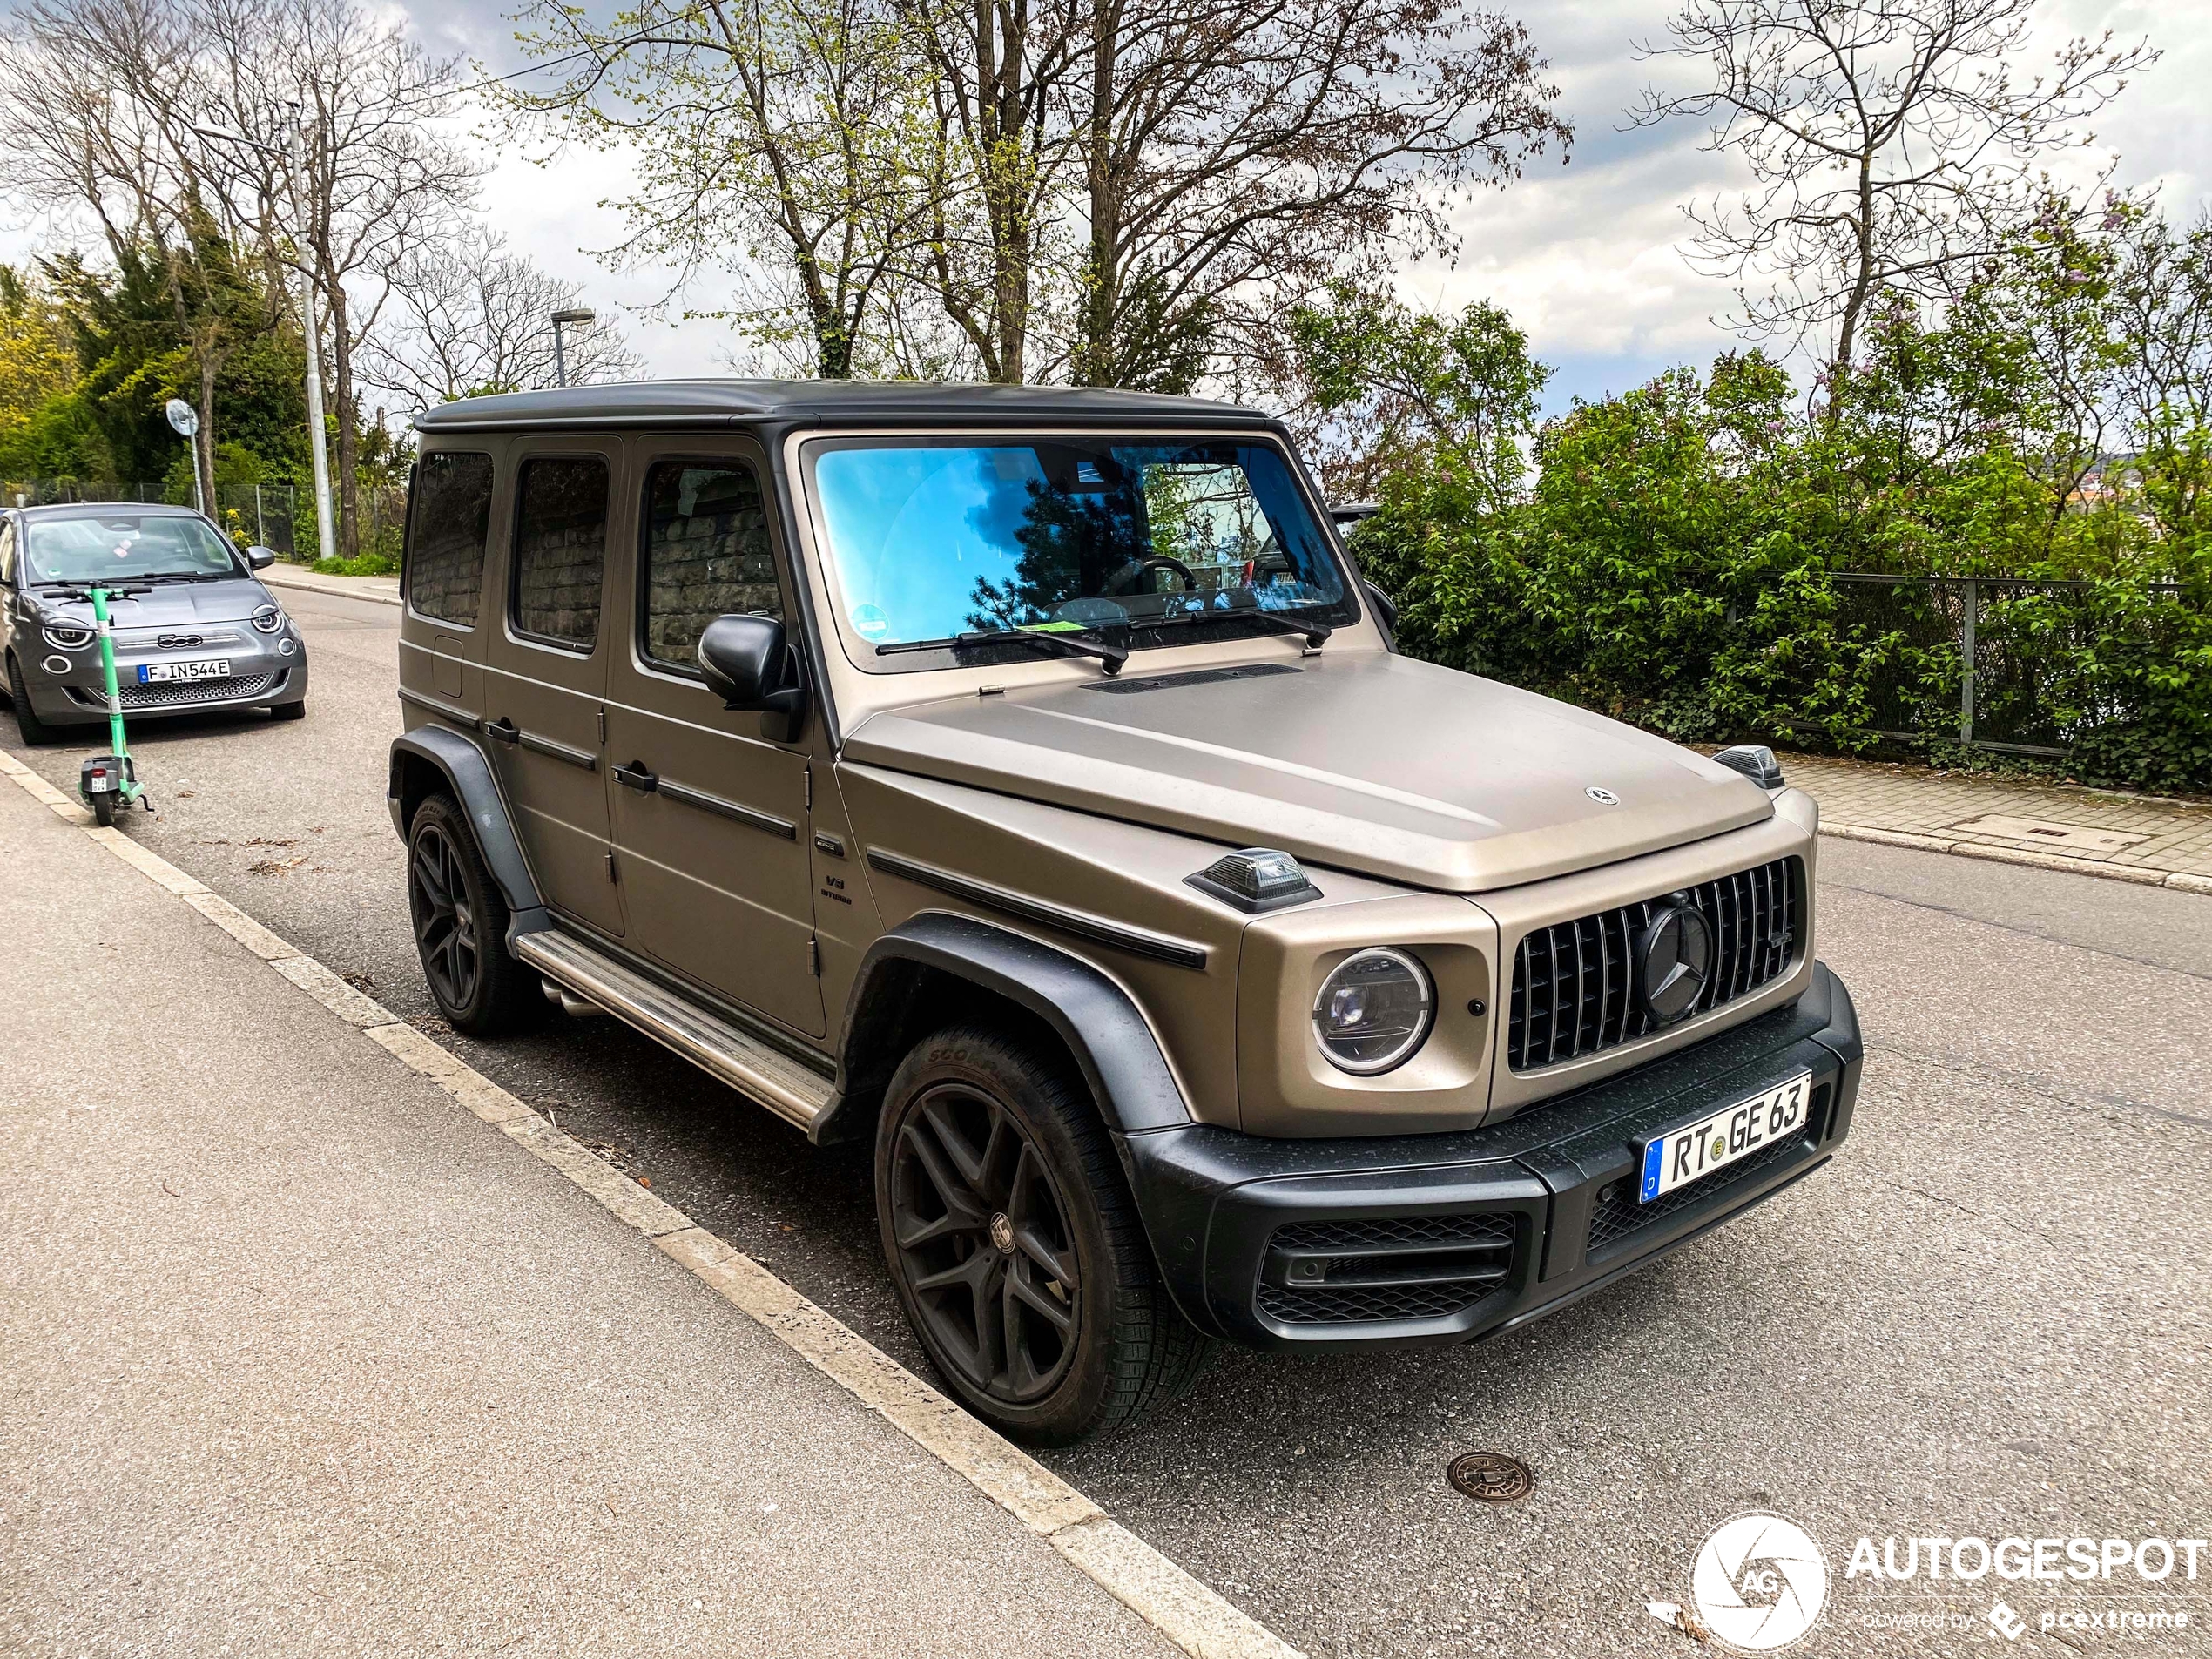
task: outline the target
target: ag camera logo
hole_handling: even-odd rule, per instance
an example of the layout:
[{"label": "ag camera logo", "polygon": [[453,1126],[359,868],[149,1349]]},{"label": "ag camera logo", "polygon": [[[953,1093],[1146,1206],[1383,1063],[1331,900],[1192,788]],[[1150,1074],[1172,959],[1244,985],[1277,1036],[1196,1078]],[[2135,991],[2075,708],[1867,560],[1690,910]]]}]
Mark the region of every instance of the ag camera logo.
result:
[{"label": "ag camera logo", "polygon": [[1794,1522],[1770,1514],[1750,1513],[1727,1521],[1704,1541],[1692,1568],[1690,1593],[1697,1615],[1713,1637],[1727,1646],[1748,1652],[1768,1652],[1788,1647],[1807,1634],[1817,1621],[1828,1595],[1828,1568],[1818,1545]]}]

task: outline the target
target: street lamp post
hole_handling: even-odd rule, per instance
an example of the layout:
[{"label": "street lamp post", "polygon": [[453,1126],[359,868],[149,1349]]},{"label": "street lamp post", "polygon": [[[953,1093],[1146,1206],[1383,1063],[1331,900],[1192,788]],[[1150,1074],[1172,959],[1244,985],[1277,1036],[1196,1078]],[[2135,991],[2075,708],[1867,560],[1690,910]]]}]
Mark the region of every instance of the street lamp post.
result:
[{"label": "street lamp post", "polygon": [[[320,332],[313,275],[302,267],[301,311],[307,364],[305,392],[320,558],[335,558],[335,537],[331,498],[319,344]],[[190,130],[204,137],[239,144],[266,156],[285,162],[292,178],[294,212],[305,242],[306,218],[299,182],[305,177],[304,145],[295,105],[286,150],[281,152],[239,133],[196,124]]]},{"label": "street lamp post", "polygon": [[556,349],[556,385],[565,388],[567,384],[563,329],[567,325],[583,326],[589,325],[596,320],[596,314],[590,308],[570,308],[553,312],[550,316]]}]

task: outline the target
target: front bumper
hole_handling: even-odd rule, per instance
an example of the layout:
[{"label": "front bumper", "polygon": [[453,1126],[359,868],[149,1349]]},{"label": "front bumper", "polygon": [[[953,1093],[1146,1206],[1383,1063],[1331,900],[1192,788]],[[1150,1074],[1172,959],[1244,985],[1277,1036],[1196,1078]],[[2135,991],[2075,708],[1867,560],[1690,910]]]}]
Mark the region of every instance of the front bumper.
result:
[{"label": "front bumper", "polygon": [[[1553,1312],[1757,1204],[1825,1163],[1848,1134],[1863,1051],[1851,996],[1823,963],[1797,1001],[1640,1068],[1473,1131],[1374,1139],[1272,1140],[1197,1124],[1116,1137],[1166,1284],[1184,1314],[1206,1332],[1255,1348],[1294,1349],[1443,1345],[1492,1335]],[[1644,1139],[1803,1073],[1811,1073],[1812,1104],[1804,1130],[1648,1205],[1636,1202],[1637,1144]]]},{"label": "front bumper", "polygon": [[[128,723],[233,708],[268,708],[300,702],[307,697],[308,675],[306,645],[287,630],[281,640],[292,647],[288,653],[279,649],[280,637],[253,636],[249,641],[190,654],[222,657],[232,664],[229,675],[204,681],[138,684],[138,664],[173,660],[171,654],[153,651],[118,651],[117,669],[125,718]],[[53,673],[44,659],[61,654],[41,651],[37,665],[23,664],[33,711],[53,725],[99,724],[107,718],[105,684],[97,648],[86,648],[71,654],[68,672]]]}]

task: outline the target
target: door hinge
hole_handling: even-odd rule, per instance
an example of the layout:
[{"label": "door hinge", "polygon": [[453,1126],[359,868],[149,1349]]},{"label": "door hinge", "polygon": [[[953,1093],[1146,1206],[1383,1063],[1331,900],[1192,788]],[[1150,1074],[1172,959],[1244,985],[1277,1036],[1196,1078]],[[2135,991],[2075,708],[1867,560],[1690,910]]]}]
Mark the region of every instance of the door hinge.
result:
[{"label": "door hinge", "polygon": [[803,769],[803,807],[809,813],[812,809],[812,771],[811,764]]},{"label": "door hinge", "polygon": [[597,730],[599,744],[604,747],[606,741],[607,731],[605,711],[602,706],[597,711]]},{"label": "door hinge", "polygon": [[819,978],[821,970],[819,948],[818,938],[810,936],[807,953],[808,970],[811,976]]},{"label": "door hinge", "polygon": [[615,853],[610,849],[604,856],[608,880],[611,883],[617,882],[618,879]]}]

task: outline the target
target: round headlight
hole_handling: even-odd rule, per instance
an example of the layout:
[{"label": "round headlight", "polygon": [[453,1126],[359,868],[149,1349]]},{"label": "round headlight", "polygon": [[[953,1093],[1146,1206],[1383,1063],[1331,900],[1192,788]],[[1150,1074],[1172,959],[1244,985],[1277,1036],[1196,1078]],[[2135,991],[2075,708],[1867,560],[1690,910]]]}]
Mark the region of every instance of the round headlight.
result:
[{"label": "round headlight", "polygon": [[67,624],[57,622],[46,624],[43,631],[45,641],[58,649],[66,651],[80,650],[91,643],[96,637],[93,631]]},{"label": "round headlight", "polygon": [[266,634],[273,634],[279,631],[284,622],[284,613],[273,603],[258,608],[252,615],[251,621],[255,629]]},{"label": "round headlight", "polygon": [[1339,1069],[1355,1075],[1370,1076],[1387,1071],[1410,1058],[1427,1036],[1433,1019],[1434,998],[1431,979],[1420,963],[1405,950],[1378,947],[1359,951],[1339,965],[1323,982],[1312,1012],[1314,1028],[1325,1055]]}]

